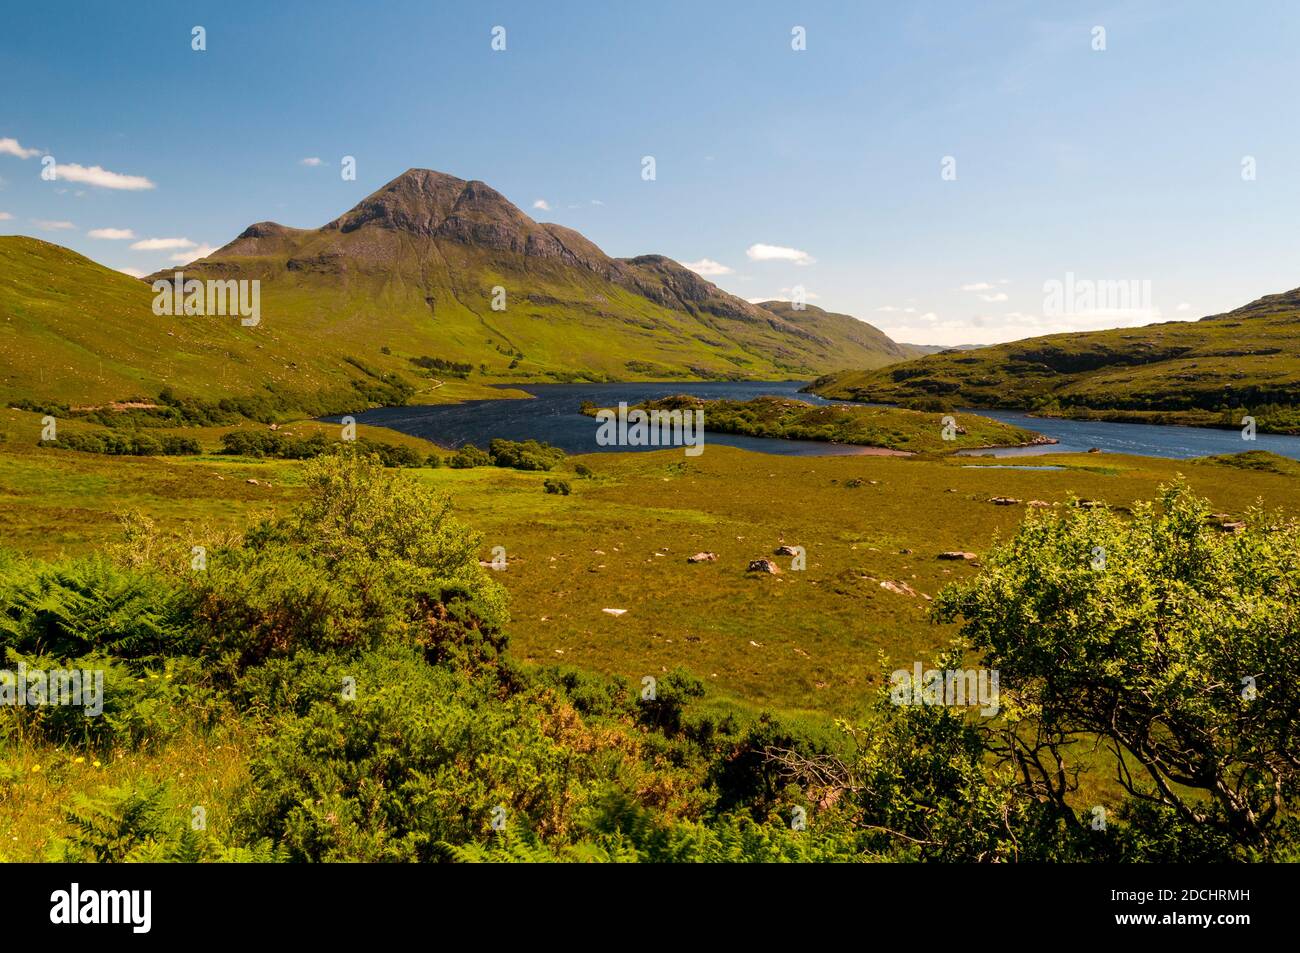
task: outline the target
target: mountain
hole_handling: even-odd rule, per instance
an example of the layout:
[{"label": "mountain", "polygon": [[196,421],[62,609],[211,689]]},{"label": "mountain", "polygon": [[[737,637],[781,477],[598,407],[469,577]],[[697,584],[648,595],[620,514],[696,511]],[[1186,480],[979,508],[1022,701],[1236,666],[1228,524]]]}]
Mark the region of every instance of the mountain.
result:
[{"label": "mountain", "polygon": [[1144,327],[1049,335],[962,352],[943,352],[888,367],[830,374],[813,385],[813,391],[827,397],[887,402],[938,396],[956,405],[1005,408],[1058,408],[1065,411],[1209,411],[1269,405],[1300,405],[1300,294],[1299,290],[1266,296],[1235,310],[1190,322],[1168,322]]},{"label": "mountain", "polygon": [[858,365],[864,367],[879,367],[920,356],[928,352],[922,346],[897,343],[879,329],[850,315],[831,312],[806,304],[800,309],[795,309],[791,302],[774,300],[757,303],[759,307],[776,315],[791,324],[824,334],[831,333],[871,355],[870,362]]},{"label": "mountain", "polygon": [[[88,405],[156,395],[161,388],[207,398],[263,393],[310,394],[393,373],[415,381],[443,371],[490,381],[795,378],[847,367],[873,367],[911,355],[873,327],[843,315],[751,305],[662,255],[612,258],[574,229],[535,221],[485,183],[412,168],[321,228],[307,229],[261,221],[206,258],[137,281],[61,247],[23,236],[0,237],[0,398]],[[257,279],[260,283],[260,323],[242,327],[237,316],[156,316],[151,281],[172,278],[177,270],[187,279]]]},{"label": "mountain", "polygon": [[[559,225],[536,222],[490,186],[429,170],[410,169],[320,229],[296,229],[270,222],[253,225],[225,247],[185,269],[190,277],[257,278],[263,282],[263,309],[267,322],[308,318],[316,332],[347,335],[351,326],[367,328],[357,344],[385,344],[396,353],[478,364],[484,362],[501,374],[517,356],[519,376],[582,376],[617,379],[652,376],[743,376],[800,375],[878,361],[878,343],[870,336],[849,336],[842,322],[793,321],[727,293],[669,258],[655,255],[613,259],[578,232]],[[495,288],[504,289],[504,310],[492,308]]]}]

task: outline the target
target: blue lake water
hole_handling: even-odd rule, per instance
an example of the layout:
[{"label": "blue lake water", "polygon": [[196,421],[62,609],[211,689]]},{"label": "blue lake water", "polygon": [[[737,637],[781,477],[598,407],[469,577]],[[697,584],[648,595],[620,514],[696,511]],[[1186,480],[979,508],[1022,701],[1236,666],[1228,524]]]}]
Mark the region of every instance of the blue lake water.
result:
[{"label": "blue lake water", "polygon": [[[358,422],[387,427],[452,447],[468,442],[485,447],[492,438],[541,440],[572,453],[630,450],[639,448],[597,446],[595,438],[598,423],[578,410],[584,400],[605,408],[684,393],[707,399],[746,399],[765,395],[791,397],[817,404],[834,403],[799,391],[806,381],[772,382],[658,382],[602,384],[527,384],[515,386],[533,395],[534,399],[469,401],[461,404],[378,408],[357,415]],[[1037,418],[1016,411],[975,411],[1058,439],[1057,445],[972,452],[1002,457],[1085,451],[1095,447],[1102,451],[1177,458],[1266,450],[1300,460],[1300,437],[1259,434],[1254,441],[1243,441],[1239,431],[1214,429]],[[811,441],[790,441],[707,432],[704,444],[724,445],[779,455],[852,455],[864,453],[864,448]]]}]

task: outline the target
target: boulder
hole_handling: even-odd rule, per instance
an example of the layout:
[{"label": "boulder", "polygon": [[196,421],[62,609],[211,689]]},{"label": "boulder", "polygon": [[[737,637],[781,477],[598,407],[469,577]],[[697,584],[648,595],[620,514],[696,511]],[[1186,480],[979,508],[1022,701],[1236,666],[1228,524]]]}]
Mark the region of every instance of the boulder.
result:
[{"label": "boulder", "polygon": [[774,562],[769,559],[763,558],[750,561],[747,568],[747,572],[761,572],[771,574],[779,574],[780,570]]},{"label": "boulder", "polygon": [[990,498],[988,502],[1001,506],[1017,505],[1022,502],[1019,499],[1010,497],[999,497]]},{"label": "boulder", "polygon": [[687,562],[692,564],[710,561],[717,561],[718,555],[712,552],[699,552],[691,556],[687,557]]},{"label": "boulder", "polygon": [[897,594],[915,597],[919,594],[906,582],[885,580],[880,582],[880,587]]},{"label": "boulder", "polygon": [[938,554],[937,558],[941,560],[962,561],[974,561],[978,558],[976,554],[968,552],[958,551],[946,551]]},{"label": "boulder", "polygon": [[786,556],[790,557],[797,556],[798,552],[796,548],[788,545],[782,545],[776,549],[774,554],[778,556]]}]

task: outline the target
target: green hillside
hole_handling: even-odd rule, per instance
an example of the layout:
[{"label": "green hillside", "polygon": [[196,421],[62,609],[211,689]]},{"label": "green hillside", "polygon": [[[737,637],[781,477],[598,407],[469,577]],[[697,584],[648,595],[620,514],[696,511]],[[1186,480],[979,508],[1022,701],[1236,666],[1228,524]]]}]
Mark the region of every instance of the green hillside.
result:
[{"label": "green hillside", "polygon": [[866,352],[871,363],[863,363],[861,367],[879,367],[921,356],[932,351],[923,346],[895,342],[879,329],[850,315],[831,312],[807,304],[797,311],[789,301],[761,301],[758,306],[775,314],[787,322],[824,335],[832,334]]},{"label": "green hillside", "polygon": [[1193,322],[1171,322],[1144,327],[1046,336],[962,352],[939,353],[889,367],[832,374],[816,382],[812,389],[823,397],[891,402],[937,397],[951,404],[978,407],[1027,408],[1053,413],[1139,419],[1177,419],[1192,423],[1229,422],[1239,410],[1265,411],[1280,429],[1292,429],[1296,417],[1289,409],[1300,405],[1300,289],[1283,294],[1267,296],[1234,311]]},{"label": "green hillside", "polygon": [[535,222],[487,185],[424,170],[410,170],[322,229],[296,229],[268,222],[254,225],[216,253],[181,269],[187,279],[259,279],[261,323],[243,328],[237,316],[155,316],[150,280],[174,275],[170,269],[139,282],[62,247],[23,236],[0,237],[0,399],[83,406],[155,396],[165,386],[179,394],[212,398],[277,392],[309,395],[349,388],[349,382],[395,373],[416,387],[415,401],[436,399],[440,379],[472,385],[509,381],[779,378],[810,376],[846,367],[873,367],[908,355],[877,330],[853,319],[819,311],[791,315],[745,303],[661,255],[615,260],[570,228]]}]

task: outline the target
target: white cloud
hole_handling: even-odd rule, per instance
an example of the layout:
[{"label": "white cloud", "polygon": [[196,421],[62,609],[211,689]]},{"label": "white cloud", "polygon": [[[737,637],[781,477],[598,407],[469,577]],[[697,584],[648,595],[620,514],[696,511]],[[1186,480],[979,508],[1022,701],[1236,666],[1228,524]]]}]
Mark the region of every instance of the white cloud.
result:
[{"label": "white cloud", "polygon": [[195,248],[197,244],[186,238],[154,238],[137,241],[130,246],[133,250],[146,251],[151,251]]},{"label": "white cloud", "polygon": [[307,157],[300,160],[301,165],[309,167],[316,167],[323,164],[323,160],[318,157]]},{"label": "white cloud", "polygon": [[606,203],[601,200],[597,199],[591,199],[590,201],[591,205],[596,206],[604,206]]},{"label": "white cloud", "polygon": [[1190,303],[1186,302],[1180,302],[1176,307],[1176,312],[1183,312],[1190,311],[1191,307]]},{"label": "white cloud", "polygon": [[144,278],[145,273],[137,269],[128,267],[116,269],[120,272],[134,278]]},{"label": "white cloud", "polygon": [[87,232],[88,237],[97,239],[114,240],[127,240],[136,238],[134,232],[130,229],[123,229],[111,228],[103,228],[93,229]]},{"label": "white cloud", "polygon": [[56,180],[76,182],[108,189],[133,191],[153,189],[156,185],[146,177],[121,174],[106,170],[99,166],[84,167],[75,163],[57,163],[54,167]]},{"label": "white cloud", "polygon": [[733,273],[733,269],[706,257],[694,262],[680,262],[684,267],[698,274],[709,277],[727,275]]},{"label": "white cloud", "polygon": [[189,251],[181,252],[171,255],[169,260],[181,263],[187,263],[198,259],[207,257],[219,249],[217,247],[206,244],[202,244]]},{"label": "white cloud", "polygon": [[994,290],[994,284],[987,282],[975,282],[962,285],[960,288],[961,291],[970,292],[985,292]]},{"label": "white cloud", "polygon": [[807,252],[789,247],[779,246],[758,243],[750,246],[746,251],[747,257],[754,261],[790,261],[797,265],[807,265],[816,261]]},{"label": "white cloud", "polygon": [[32,223],[44,230],[50,231],[75,230],[76,226],[72,223],[67,221],[57,221],[32,219]]},{"label": "white cloud", "polygon": [[5,221],[13,219],[13,214],[6,212],[0,212],[0,221]]},{"label": "white cloud", "polygon": [[532,204],[532,208],[544,211],[550,211],[552,208],[550,204],[544,199],[537,199]]},{"label": "white cloud", "polygon": [[992,303],[1008,301],[1008,295],[1003,292],[997,292],[992,294],[980,294],[978,297],[983,301]]},{"label": "white cloud", "polygon": [[98,165],[87,167],[74,163],[59,163],[54,166],[55,180],[75,182],[108,189],[133,191],[154,189],[156,185],[144,176],[127,175],[106,170]]},{"label": "white cloud", "polygon": [[16,139],[6,137],[0,139],[0,154],[6,154],[15,156],[24,159],[34,157],[41,154],[41,150],[37,149],[26,149],[22,147]]}]

